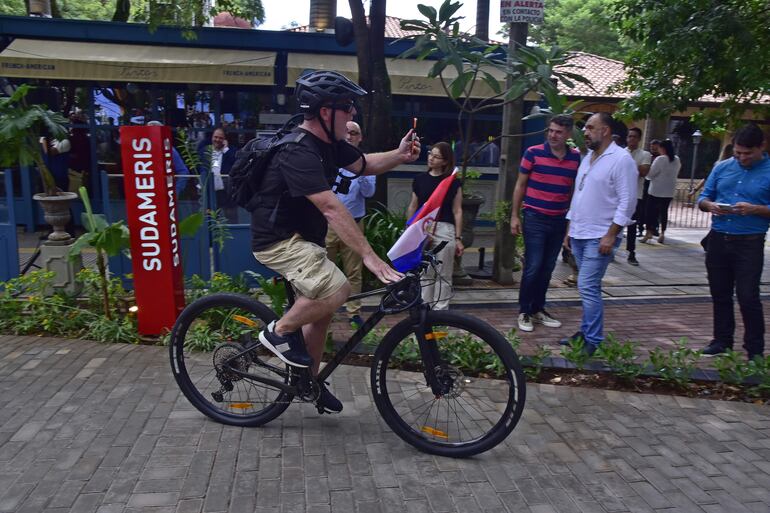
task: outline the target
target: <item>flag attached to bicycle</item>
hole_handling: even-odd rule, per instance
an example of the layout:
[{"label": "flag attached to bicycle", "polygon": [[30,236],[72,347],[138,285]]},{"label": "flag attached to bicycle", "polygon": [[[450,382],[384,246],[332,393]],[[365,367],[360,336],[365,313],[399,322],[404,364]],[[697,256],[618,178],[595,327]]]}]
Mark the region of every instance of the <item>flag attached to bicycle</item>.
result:
[{"label": "flag attached to bicycle", "polygon": [[416,267],[421,261],[423,248],[427,239],[428,234],[432,233],[444,200],[453,182],[456,178],[457,168],[450,176],[442,180],[422,207],[418,209],[412,217],[408,220],[406,229],[387,254],[392,262],[394,268],[400,272],[406,272]]}]

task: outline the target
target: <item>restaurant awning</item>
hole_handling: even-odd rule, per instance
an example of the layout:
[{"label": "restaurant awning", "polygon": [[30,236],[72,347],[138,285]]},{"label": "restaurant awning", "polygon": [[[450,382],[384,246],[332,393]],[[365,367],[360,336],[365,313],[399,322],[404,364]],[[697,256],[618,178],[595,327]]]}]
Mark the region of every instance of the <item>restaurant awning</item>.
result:
[{"label": "restaurant awning", "polygon": [[[433,65],[435,61],[420,61],[408,59],[387,58],[386,64],[391,81],[392,94],[440,97],[445,97],[445,92],[438,78],[427,78],[428,72]],[[287,65],[287,85],[292,86],[297,79],[306,72],[314,70],[337,70],[355,81],[358,81],[358,65],[356,56],[310,54],[306,53],[289,53]],[[475,98],[480,98],[492,96],[493,92],[489,85],[478,79],[471,96]],[[456,74],[453,68],[445,71],[445,78],[448,84]],[[496,70],[494,74],[504,89],[504,75]],[[528,94],[526,100],[537,99],[537,95]]]},{"label": "restaurant awning", "polygon": [[10,77],[79,80],[90,80],[177,83],[273,85],[276,52],[138,45],[16,39],[0,55],[0,76]]}]

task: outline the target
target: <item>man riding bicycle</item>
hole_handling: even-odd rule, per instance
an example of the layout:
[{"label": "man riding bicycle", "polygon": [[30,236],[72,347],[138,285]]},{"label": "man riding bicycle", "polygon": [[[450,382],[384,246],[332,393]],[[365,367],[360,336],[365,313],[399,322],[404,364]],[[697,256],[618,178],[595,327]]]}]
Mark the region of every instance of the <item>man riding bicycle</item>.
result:
[{"label": "man riding bicycle", "polygon": [[[365,266],[383,283],[398,281],[402,276],[376,255],[348,211],[331,189],[340,168],[369,175],[383,173],[401,164],[414,161],[420,153],[420,141],[412,141],[412,130],[408,132],[395,150],[365,155],[345,141],[347,122],[352,121],[357,112],[354,101],[368,93],[355,83],[335,71],[317,71],[298,78],[294,94],[305,119],[295,130],[305,135],[295,143],[281,145],[266,169],[261,185],[258,205],[252,213],[251,229],[253,254],[258,261],[286,278],[297,294],[296,301],[282,318],[269,324],[258,336],[262,344],[289,365],[304,368],[312,366],[314,376],[318,373],[327,331],[335,311],[344,304],[350,293],[350,286],[343,272],[327,258],[324,246],[327,226],[331,226],[345,244],[361,256]],[[321,382],[318,404],[328,412],[341,412],[342,404]],[[299,333],[301,328],[305,344]]]}]

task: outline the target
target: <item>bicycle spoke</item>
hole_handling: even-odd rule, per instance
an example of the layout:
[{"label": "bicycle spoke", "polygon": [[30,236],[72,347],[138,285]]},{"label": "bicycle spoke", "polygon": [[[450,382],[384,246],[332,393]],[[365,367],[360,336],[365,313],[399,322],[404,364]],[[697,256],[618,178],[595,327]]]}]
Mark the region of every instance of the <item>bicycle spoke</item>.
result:
[{"label": "bicycle spoke", "polygon": [[286,366],[261,346],[258,337],[260,331],[274,316],[266,307],[247,297],[230,294],[214,294],[197,301],[186,308],[174,329],[171,352],[175,377],[185,395],[196,408],[218,421],[240,425],[257,425],[278,415],[293,398],[280,388],[255,379],[257,377],[287,384],[290,378]]},{"label": "bicycle spoke", "polygon": [[[414,343],[413,327],[405,323],[398,333],[399,339],[386,337],[385,354],[379,356],[372,380],[376,404],[394,430],[408,442],[428,452],[449,456],[477,454],[496,445],[513,429],[521,413],[521,404],[518,399],[523,390],[523,377],[519,366],[514,373],[498,351],[513,353],[507,343],[497,331],[480,321],[450,312],[444,313],[430,312],[426,319],[447,319],[450,323],[430,323],[424,332],[428,348],[435,351],[435,367],[424,372],[420,371],[421,351]],[[409,362],[409,370],[398,370],[398,362]],[[413,358],[416,350],[418,361]]]}]

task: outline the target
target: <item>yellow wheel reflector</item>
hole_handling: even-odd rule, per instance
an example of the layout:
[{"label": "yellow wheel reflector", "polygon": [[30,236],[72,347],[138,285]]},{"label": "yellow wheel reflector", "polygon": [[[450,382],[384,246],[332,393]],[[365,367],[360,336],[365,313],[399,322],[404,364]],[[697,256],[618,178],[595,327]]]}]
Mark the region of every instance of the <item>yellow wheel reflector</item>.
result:
[{"label": "yellow wheel reflector", "polygon": [[448,440],[448,435],[442,431],[432,428],[428,426],[424,426],[420,428],[422,432],[423,432],[442,439]]},{"label": "yellow wheel reflector", "polygon": [[255,321],[246,317],[239,315],[233,315],[233,319],[237,321],[250,327],[257,327],[258,323]]},{"label": "yellow wheel reflector", "polygon": [[429,333],[425,334],[425,339],[428,340],[440,340],[445,338],[448,336],[448,332],[431,332],[433,333]]},{"label": "yellow wheel reflector", "polygon": [[229,406],[232,408],[239,409],[243,410],[248,409],[253,407],[253,403],[246,402],[243,402],[239,403],[231,403]]}]

